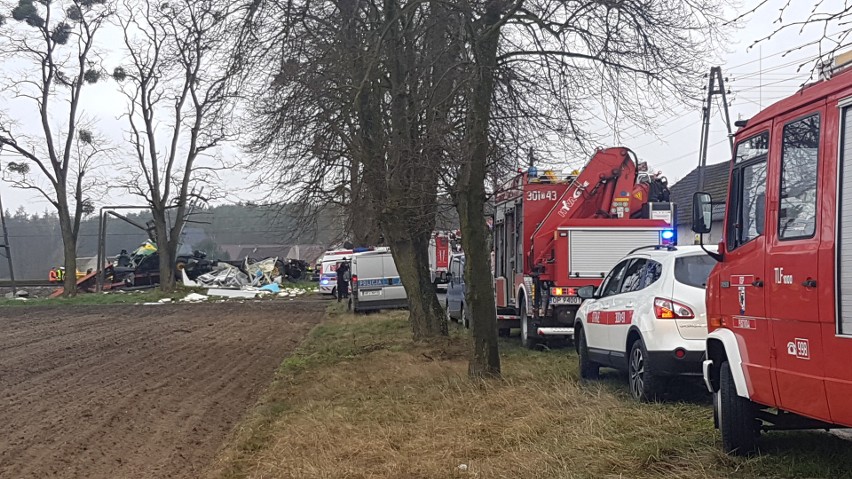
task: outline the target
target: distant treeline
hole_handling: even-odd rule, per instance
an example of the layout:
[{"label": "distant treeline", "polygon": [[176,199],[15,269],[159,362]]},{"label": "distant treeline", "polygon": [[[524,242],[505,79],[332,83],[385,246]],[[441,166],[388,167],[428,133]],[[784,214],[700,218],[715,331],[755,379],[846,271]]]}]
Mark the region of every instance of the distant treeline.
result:
[{"label": "distant treeline", "polygon": [[[218,259],[230,259],[218,246],[232,244],[334,244],[343,237],[332,212],[328,211],[300,221],[294,206],[262,206],[237,204],[212,207],[196,212],[184,231],[183,253],[199,249]],[[60,266],[63,261],[62,244],[58,221],[55,213],[31,214],[22,207],[14,212],[6,211],[6,220],[16,279],[47,279],[50,268]],[[147,239],[145,232],[119,219],[110,218],[107,226],[106,249],[108,255],[115,255],[123,249],[131,251]],[[77,258],[97,256],[98,213],[81,222]],[[144,213],[127,213],[118,211],[137,223],[145,224],[151,216]],[[6,259],[0,257],[0,277],[8,280],[9,274]]]}]

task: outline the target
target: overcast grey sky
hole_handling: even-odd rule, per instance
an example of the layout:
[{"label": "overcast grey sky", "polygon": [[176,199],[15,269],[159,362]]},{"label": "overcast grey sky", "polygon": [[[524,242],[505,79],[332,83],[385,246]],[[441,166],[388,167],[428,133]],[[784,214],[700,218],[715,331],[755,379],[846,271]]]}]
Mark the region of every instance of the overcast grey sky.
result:
[{"label": "overcast grey sky", "polygon": [[[784,52],[819,38],[823,32],[819,26],[810,27],[801,32],[797,29],[790,29],[754,48],[747,49],[754,41],[776,30],[777,10],[789,0],[771,0],[758,13],[748,18],[728,39],[728,52],[719,53],[724,76],[731,80],[726,87],[734,93],[730,99],[732,120],[751,117],[763,107],[795,92],[810,76],[812,63],[797,73],[798,64],[817,55],[817,47],[813,46],[783,56]],[[642,127],[623,125],[618,136],[602,123],[591,128],[600,133],[608,143],[600,146],[624,145],[632,149],[655,170],[662,170],[672,184],[697,165],[699,139],[701,128],[701,108],[673,105],[669,113],[658,118],[659,129],[650,133]],[[96,122],[96,130],[118,146],[125,141],[125,120],[119,119],[127,100],[116,90],[114,83],[89,87],[83,102],[84,115]],[[22,205],[30,212],[39,212],[52,208],[43,198],[30,192],[13,189],[6,183],[0,182],[0,190],[5,208],[13,210]],[[725,161],[730,157],[724,124],[718,109],[714,108],[714,116],[711,123],[709,164]],[[246,188],[244,174],[233,172],[223,176],[223,186],[230,192],[224,201],[261,200],[264,192]],[[813,8],[814,0],[795,0],[784,19],[805,18]],[[37,119],[30,104],[27,109],[17,109],[21,128],[37,128]],[[107,53],[104,63],[108,71],[122,63],[122,54],[118,49]],[[112,26],[101,39],[106,45],[121,45],[121,37],[116,28]],[[106,202],[111,204],[136,203],[140,200],[114,193]],[[843,0],[827,0],[823,9],[830,10],[843,7]],[[232,158],[241,154],[237,146],[223,150],[223,156]],[[574,168],[587,159],[567,158],[563,160]],[[758,0],[743,1],[742,10],[751,8]],[[13,158],[6,152],[0,158],[4,164]],[[8,96],[0,93],[0,101],[7,101],[4,109],[10,105]],[[8,63],[1,68],[7,73],[16,67]],[[828,32],[838,32],[841,28],[835,27]]]}]

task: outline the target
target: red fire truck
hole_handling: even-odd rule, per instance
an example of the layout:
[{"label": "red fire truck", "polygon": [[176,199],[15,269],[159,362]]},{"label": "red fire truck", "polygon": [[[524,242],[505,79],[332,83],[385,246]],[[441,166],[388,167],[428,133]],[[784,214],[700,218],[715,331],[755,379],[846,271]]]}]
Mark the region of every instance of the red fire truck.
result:
[{"label": "red fire truck", "polygon": [[[716,422],[726,452],[745,454],[754,450],[759,433],[765,430],[852,427],[852,212],[852,69],[847,68],[830,78],[806,86],[792,96],[774,104],[747,121],[737,122],[736,144],[732,161],[723,235],[716,258],[718,262],[709,277],[706,292],[709,336],[704,371],[705,382],[714,396]],[[696,214],[692,230],[706,234],[712,222],[712,204],[709,195],[696,192],[692,205]]]},{"label": "red fire truck", "polygon": [[434,284],[443,284],[447,282],[447,274],[449,266],[451,253],[451,241],[450,234],[446,232],[435,232],[430,240],[429,249],[429,261],[431,277]]},{"label": "red fire truck", "polygon": [[521,342],[529,348],[548,338],[569,339],[573,337],[574,316],[582,301],[576,292],[579,287],[600,284],[604,275],[625,255],[638,246],[677,242],[673,228],[674,205],[669,202],[665,178],[648,174],[644,163],[639,165],[633,153],[623,146],[598,150],[581,173],[561,178],[549,170],[540,175],[534,166],[519,174],[497,191],[494,224],[494,265],[498,325],[501,335],[508,335],[510,328],[521,328]]}]

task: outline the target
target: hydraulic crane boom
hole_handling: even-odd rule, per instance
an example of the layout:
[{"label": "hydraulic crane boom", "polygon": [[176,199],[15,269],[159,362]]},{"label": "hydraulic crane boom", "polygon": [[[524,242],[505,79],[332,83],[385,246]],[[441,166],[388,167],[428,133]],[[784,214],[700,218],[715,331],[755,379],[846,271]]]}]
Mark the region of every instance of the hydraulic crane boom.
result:
[{"label": "hydraulic crane boom", "polygon": [[637,184],[637,163],[631,158],[632,152],[623,146],[598,150],[580,174],[558,199],[551,210],[535,230],[531,239],[529,253],[530,269],[536,269],[551,256],[550,247],[554,240],[554,231],[568,220],[575,219],[602,218],[629,218],[635,207],[641,208],[648,198],[648,184]]}]

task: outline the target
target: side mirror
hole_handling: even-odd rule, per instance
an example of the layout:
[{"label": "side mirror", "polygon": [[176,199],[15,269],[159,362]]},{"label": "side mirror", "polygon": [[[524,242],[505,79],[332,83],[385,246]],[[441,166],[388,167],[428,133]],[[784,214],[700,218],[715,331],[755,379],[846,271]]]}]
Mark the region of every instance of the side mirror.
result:
[{"label": "side mirror", "polygon": [[585,286],[578,289],[578,296],[582,299],[592,299],[596,298],[595,291],[596,293],[596,286]]},{"label": "side mirror", "polygon": [[705,234],[710,233],[712,226],[712,200],[709,194],[701,192],[695,192],[693,198],[692,231],[699,234]]}]

